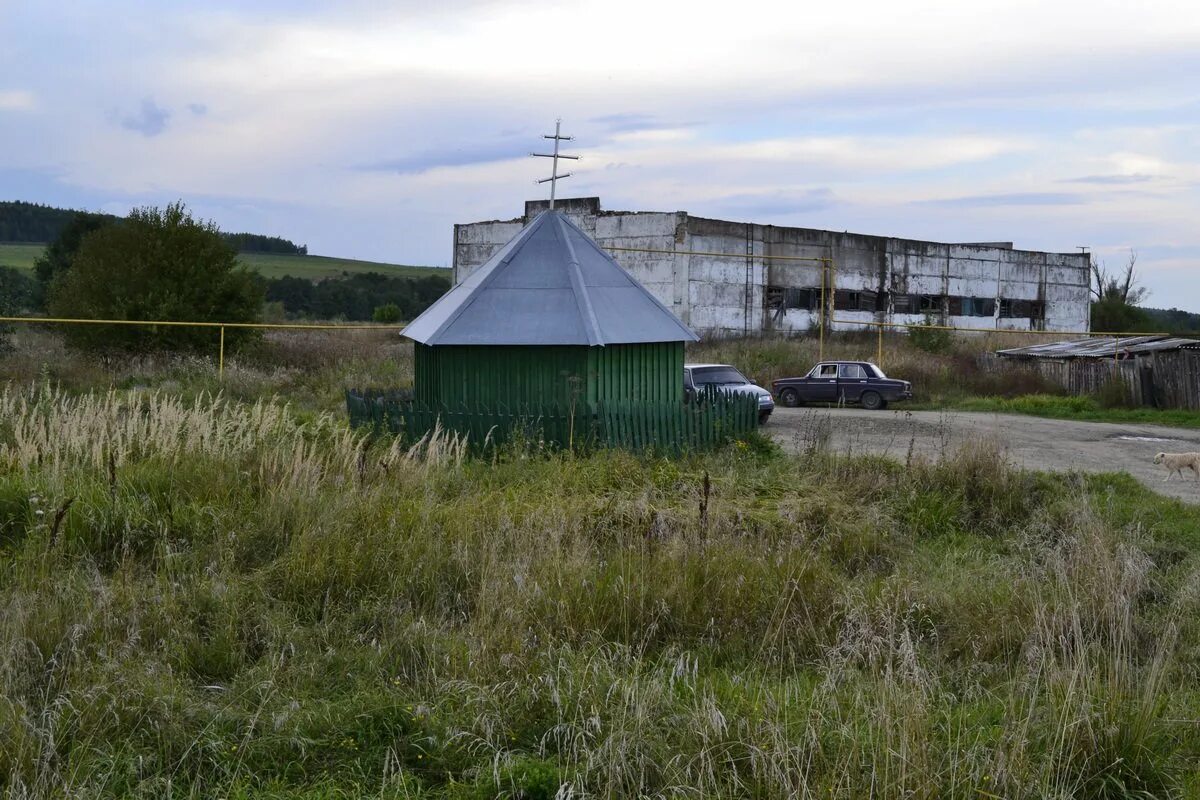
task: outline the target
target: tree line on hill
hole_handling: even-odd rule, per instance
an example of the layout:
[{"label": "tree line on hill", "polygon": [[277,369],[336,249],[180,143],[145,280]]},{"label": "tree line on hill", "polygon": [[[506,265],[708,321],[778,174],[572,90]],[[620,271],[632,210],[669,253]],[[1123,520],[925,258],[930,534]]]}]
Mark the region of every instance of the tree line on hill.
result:
[{"label": "tree line on hill", "polygon": [[[12,268],[0,268],[0,315],[9,316],[32,312],[67,318],[252,323],[262,319],[266,299],[278,304],[285,316],[393,322],[415,317],[449,288],[449,280],[435,276],[416,278],[367,273],[315,282],[291,277],[268,280],[240,264],[230,240],[211,223],[195,220],[181,202],[162,208],[137,208],[125,218],[83,213],[72,216],[36,262],[32,276]],[[211,348],[211,331],[203,328],[83,325],[63,328],[69,343],[93,349]],[[255,336],[255,330],[227,329],[226,340],[232,346]]]},{"label": "tree line on hill", "polygon": [[[0,202],[0,242],[40,243],[56,241],[71,222],[81,216],[89,217],[108,223],[119,221],[119,217],[109,214],[78,211],[19,201]],[[264,253],[298,255],[307,255],[307,245],[300,245],[281,237],[250,233],[230,233],[220,232],[220,236],[238,253]]]},{"label": "tree line on hill", "polygon": [[[265,281],[265,294],[267,302],[278,302],[289,316],[319,319],[341,319],[359,321],[375,319],[382,322],[392,322],[416,317],[451,287],[445,277],[431,276],[417,278],[394,276],[371,272],[318,281],[288,276]],[[395,311],[379,311],[386,306],[393,306]]]}]

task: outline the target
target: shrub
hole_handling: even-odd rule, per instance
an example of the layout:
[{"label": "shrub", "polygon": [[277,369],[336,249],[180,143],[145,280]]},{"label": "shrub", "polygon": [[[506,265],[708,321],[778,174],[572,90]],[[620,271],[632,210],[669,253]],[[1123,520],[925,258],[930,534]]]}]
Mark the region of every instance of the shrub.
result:
[{"label": "shrub", "polygon": [[401,318],[401,311],[398,305],[394,303],[385,303],[387,304],[375,307],[372,313],[373,322],[389,324],[399,322]]},{"label": "shrub", "polygon": [[[55,277],[51,283],[48,307],[53,316],[99,319],[227,322],[257,321],[264,297],[254,275],[236,263],[236,255],[213,224],[195,220],[180,202],[161,209],[150,207],[135,210],[123,221],[85,234],[69,268]],[[217,337],[213,329],[170,326],[114,326],[82,325],[69,327],[64,333],[70,343],[88,349],[212,349]],[[254,333],[248,329],[227,329],[227,344],[236,344]]]},{"label": "shrub", "polygon": [[1118,374],[1113,374],[1103,384],[1096,396],[1096,400],[1099,406],[1106,409],[1123,408],[1130,408],[1131,404],[1125,383]]},{"label": "shrub", "polygon": [[935,322],[930,315],[926,315],[922,323],[908,329],[911,343],[917,348],[926,352],[939,354],[948,352],[952,345],[952,332],[935,326]]},{"label": "shrub", "polygon": [[[34,290],[33,282],[26,275],[11,267],[0,267],[0,316],[16,316],[32,307]],[[11,325],[0,323],[0,353],[12,351],[12,346],[8,339],[13,330]]]}]

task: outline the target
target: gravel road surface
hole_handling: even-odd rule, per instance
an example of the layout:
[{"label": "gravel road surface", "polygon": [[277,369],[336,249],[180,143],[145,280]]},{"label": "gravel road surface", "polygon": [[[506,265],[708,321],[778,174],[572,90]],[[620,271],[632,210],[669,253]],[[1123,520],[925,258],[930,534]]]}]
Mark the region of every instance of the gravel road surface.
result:
[{"label": "gravel road surface", "polygon": [[1063,471],[1127,472],[1157,492],[1200,503],[1200,485],[1188,470],[1183,481],[1177,476],[1164,483],[1165,471],[1151,462],[1156,452],[1200,451],[1200,430],[1148,425],[1072,421],[1006,414],[941,411],[906,411],[900,408],[872,412],[857,408],[778,408],[762,430],[789,450],[802,451],[827,429],[831,448],[839,452],[888,454],[904,461],[911,445],[914,453],[935,457],[970,439],[989,439],[998,442],[1013,463],[1031,469]]}]

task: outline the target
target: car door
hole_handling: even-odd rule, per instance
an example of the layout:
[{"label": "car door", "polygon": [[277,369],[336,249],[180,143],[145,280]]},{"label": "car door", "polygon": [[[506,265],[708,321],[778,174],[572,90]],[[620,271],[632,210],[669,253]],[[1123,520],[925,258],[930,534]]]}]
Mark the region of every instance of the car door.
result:
[{"label": "car door", "polygon": [[836,402],[838,395],[837,364],[820,364],[811,371],[806,381],[805,399],[814,402]]},{"label": "car door", "polygon": [[838,398],[844,402],[859,402],[863,392],[866,388],[868,379],[866,372],[860,364],[838,364]]}]

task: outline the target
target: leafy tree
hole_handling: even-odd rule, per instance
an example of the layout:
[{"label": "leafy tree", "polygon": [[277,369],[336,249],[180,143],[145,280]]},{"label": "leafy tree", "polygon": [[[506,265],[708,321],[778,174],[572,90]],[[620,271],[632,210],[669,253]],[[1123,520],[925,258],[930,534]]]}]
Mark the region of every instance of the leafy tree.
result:
[{"label": "leafy tree", "polygon": [[[254,275],[236,263],[236,254],[212,223],[195,220],[180,201],[162,209],[150,207],[134,210],[120,223],[101,227],[83,236],[69,268],[52,279],[47,306],[53,315],[80,318],[181,321],[248,322],[257,320],[263,303],[262,290]],[[218,335],[214,329],[172,326],[87,326],[69,326],[66,333],[73,344],[94,349],[212,349]],[[226,331],[227,344],[235,344],[253,334],[251,330],[232,328]]]},{"label": "leafy tree", "polygon": [[60,231],[43,253],[34,263],[34,271],[36,283],[33,300],[36,307],[44,307],[49,289],[55,279],[65,274],[71,267],[82,242],[87,235],[117,222],[117,218],[107,215],[84,212],[74,212],[63,225]]},{"label": "leafy tree", "polygon": [[401,311],[398,305],[394,303],[386,303],[386,304],[375,307],[373,311],[372,318],[374,322],[387,324],[400,322],[401,316]]},{"label": "leafy tree", "polygon": [[1110,296],[1091,303],[1091,330],[1101,332],[1127,332],[1148,331],[1154,327],[1150,317],[1143,308],[1121,301],[1118,297]]},{"label": "leafy tree", "polygon": [[1138,306],[1149,294],[1148,289],[1140,284],[1136,271],[1137,254],[1132,249],[1126,264],[1121,270],[1109,271],[1104,265],[1093,258],[1091,262],[1093,285],[1091,289],[1093,300],[1091,307],[1091,329],[1097,331],[1123,332],[1128,331],[1148,330],[1151,325],[1150,315]]},{"label": "leafy tree", "polygon": [[[10,267],[0,267],[0,316],[18,316],[29,310],[32,305],[34,283],[25,273]],[[12,324],[0,324],[0,352],[11,351],[11,344],[8,340],[8,335],[12,333]]]}]

